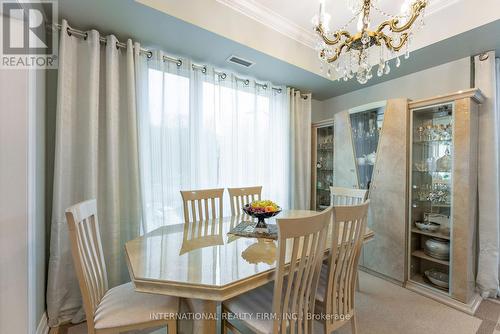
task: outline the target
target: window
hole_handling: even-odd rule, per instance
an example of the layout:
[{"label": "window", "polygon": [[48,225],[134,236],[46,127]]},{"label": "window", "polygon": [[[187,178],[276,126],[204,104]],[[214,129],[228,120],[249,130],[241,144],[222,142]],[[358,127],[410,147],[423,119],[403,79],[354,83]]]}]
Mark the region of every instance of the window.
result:
[{"label": "window", "polygon": [[[141,182],[146,232],[163,225],[177,223],[183,220],[182,201],[179,190],[237,187],[263,185],[263,197],[271,199],[286,208],[289,202],[289,117],[285,94],[253,85],[246,86],[235,78],[228,77],[225,81],[209,80],[209,76],[195,70],[186,73],[166,71],[149,67],[147,85],[147,107],[139,111],[139,129]],[[226,192],[224,216],[230,215],[229,199]]]}]

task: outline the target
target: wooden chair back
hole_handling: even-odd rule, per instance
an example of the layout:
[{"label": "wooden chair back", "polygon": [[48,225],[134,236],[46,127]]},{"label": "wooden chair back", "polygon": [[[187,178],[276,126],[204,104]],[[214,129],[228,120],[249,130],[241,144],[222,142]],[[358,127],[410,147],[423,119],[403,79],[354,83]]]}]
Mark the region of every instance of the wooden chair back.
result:
[{"label": "wooden chair back", "polygon": [[339,187],[330,187],[330,192],[331,200],[330,205],[337,206],[343,206],[356,205],[360,204],[364,202],[367,196],[367,190],[363,189],[359,189]]},{"label": "wooden chair back", "polygon": [[65,213],[68,224],[72,255],[77,276],[81,292],[88,325],[89,328],[94,328],[94,315],[97,308],[108,288],[108,281],[106,268],[100,235],[97,214],[96,200],[92,199],[84,202],[79,203],[67,209]]},{"label": "wooden chair back", "polygon": [[223,217],[223,196],[224,188],[218,189],[208,189],[188,191],[182,191],[180,192],[183,199],[183,207],[185,222],[192,222],[201,221]]},{"label": "wooden chair back", "polygon": [[254,186],[256,187],[234,188],[228,188],[229,196],[230,197],[231,211],[232,216],[245,214],[242,210],[243,205],[248,204],[256,200],[260,200],[261,196],[262,186]]},{"label": "wooden chair back", "polygon": [[[312,333],[312,326],[313,322],[308,315],[314,314],[316,292],[325,251],[325,246],[327,231],[332,218],[332,206],[322,212],[305,218],[293,218],[277,219],[278,231],[278,247],[276,273],[273,301],[273,313],[276,317],[273,324],[273,333]],[[291,249],[291,253],[287,254],[287,249]],[[290,259],[289,266],[286,259]]]},{"label": "wooden chair back", "polygon": [[333,208],[333,218],[330,251],[330,256],[328,262],[326,297],[324,297],[326,314],[344,315],[339,318],[332,317],[326,321],[326,328],[328,333],[341,326],[344,318],[349,319],[353,316],[354,310],[354,301],[355,285],[357,273],[357,267],[366,227],[367,215],[370,200],[361,204],[352,206],[338,206]]}]

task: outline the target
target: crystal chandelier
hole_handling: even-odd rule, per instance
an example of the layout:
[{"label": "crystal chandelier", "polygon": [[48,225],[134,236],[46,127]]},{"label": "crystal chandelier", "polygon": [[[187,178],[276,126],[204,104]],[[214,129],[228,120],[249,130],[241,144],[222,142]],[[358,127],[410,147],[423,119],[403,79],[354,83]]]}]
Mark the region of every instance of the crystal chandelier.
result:
[{"label": "crystal chandelier", "polygon": [[[359,83],[364,84],[372,78],[372,65],[370,65],[371,53],[378,52],[374,56],[379,58],[377,75],[389,74],[390,70],[389,59],[394,58],[396,67],[400,66],[401,62],[400,57],[404,52],[404,58],[409,59],[409,47],[414,30],[423,25],[424,10],[427,4],[428,0],[405,0],[401,8],[401,13],[397,15],[391,15],[382,10],[375,4],[379,0],[348,0],[348,6],[354,15],[349,22],[335,32],[329,32],[328,27],[329,15],[325,13],[324,0],[320,0],[319,14],[313,18],[314,29],[317,34],[318,42],[316,47],[327,76],[331,77],[333,68],[338,72],[338,79],[349,80],[355,76]],[[387,17],[375,30],[370,29],[370,13],[372,9]],[[358,18],[357,32],[352,34],[345,29]],[[420,22],[416,22],[418,18]]]}]

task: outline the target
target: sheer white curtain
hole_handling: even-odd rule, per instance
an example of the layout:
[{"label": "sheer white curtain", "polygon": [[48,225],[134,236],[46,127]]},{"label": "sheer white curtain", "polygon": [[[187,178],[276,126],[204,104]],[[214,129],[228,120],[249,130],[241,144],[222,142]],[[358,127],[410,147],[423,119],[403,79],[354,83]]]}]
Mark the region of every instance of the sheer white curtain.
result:
[{"label": "sheer white curtain", "polygon": [[139,195],[134,58],[141,57],[135,51],[140,47],[127,40],[127,49],[117,49],[115,36],[107,36],[106,46],[99,41],[98,31],[89,31],[86,39],[67,34],[67,22],[63,21],[60,36],[56,128],[55,162],[49,267],[47,291],[47,308],[50,326],[55,326],[63,321],[71,320],[75,322],[83,320],[81,297],[73,265],[64,209],[81,201],[93,198],[97,199],[102,240],[110,286],[129,280],[123,249],[123,244],[140,233],[140,204]]},{"label": "sheer white curtain", "polygon": [[[143,217],[147,232],[161,225],[179,222],[182,218],[182,201],[179,191],[183,190],[222,187],[239,187],[257,185],[263,185],[263,197],[274,200],[284,208],[288,208],[290,202],[289,179],[290,133],[290,116],[284,87],[279,91],[272,88],[271,83],[260,85],[252,80],[244,81],[231,74],[222,76],[209,66],[204,69],[194,68],[189,60],[183,60],[181,64],[163,60],[162,52],[155,52],[151,59],[145,59],[138,65],[139,99],[138,118],[141,186]],[[225,198],[224,215],[230,215],[228,198]]]},{"label": "sheer white curtain", "polygon": [[479,214],[478,237],[479,244],[477,284],[483,298],[490,297],[496,298],[499,294],[500,238],[500,143],[499,135],[500,131],[500,64],[498,59],[495,60],[495,52],[491,51],[485,54],[487,57],[476,56],[474,60],[475,72],[475,86],[481,90],[486,98],[480,109],[479,116],[479,163],[478,192]]},{"label": "sheer white curtain", "polygon": [[310,209],[311,185],[311,94],[303,94],[298,90],[290,88],[287,90],[289,107],[291,115],[291,195],[291,204],[294,209]]}]

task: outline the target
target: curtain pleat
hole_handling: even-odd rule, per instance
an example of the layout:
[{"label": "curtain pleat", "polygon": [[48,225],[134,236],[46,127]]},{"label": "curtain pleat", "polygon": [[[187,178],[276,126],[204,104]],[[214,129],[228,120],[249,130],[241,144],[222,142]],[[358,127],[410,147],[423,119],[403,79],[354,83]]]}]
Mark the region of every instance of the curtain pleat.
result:
[{"label": "curtain pleat", "polygon": [[479,243],[478,248],[477,285],[483,298],[491,297],[495,298],[499,295],[500,241],[500,154],[500,142],[499,138],[500,124],[500,110],[499,106],[500,90],[500,75],[498,58],[495,62],[495,51],[487,52],[487,59],[481,60],[479,55],[474,58],[475,74],[475,87],[480,88],[486,99],[479,110],[479,151],[478,196],[479,210],[478,239]]},{"label": "curtain pleat", "polygon": [[311,94],[307,94],[303,95],[299,90],[288,88],[288,94],[289,106],[291,118],[290,129],[291,127],[291,198],[292,208],[306,210],[310,209],[311,185]]},{"label": "curtain pleat", "polygon": [[92,198],[97,198],[101,234],[110,287],[129,280],[123,252],[124,243],[139,235],[140,217],[137,147],[137,132],[135,98],[134,53],[131,40],[127,42],[127,50],[117,49],[115,36],[108,36],[106,46],[100,43],[98,31],[89,31],[86,40],[66,34],[67,22],[63,20],[60,38],[57,109],[56,114],[56,139],[52,221],[47,294],[47,308],[50,326],[56,326],[61,322],[70,320],[76,322],[83,320],[81,297],[73,265],[65,216],[65,209],[74,204]]}]

